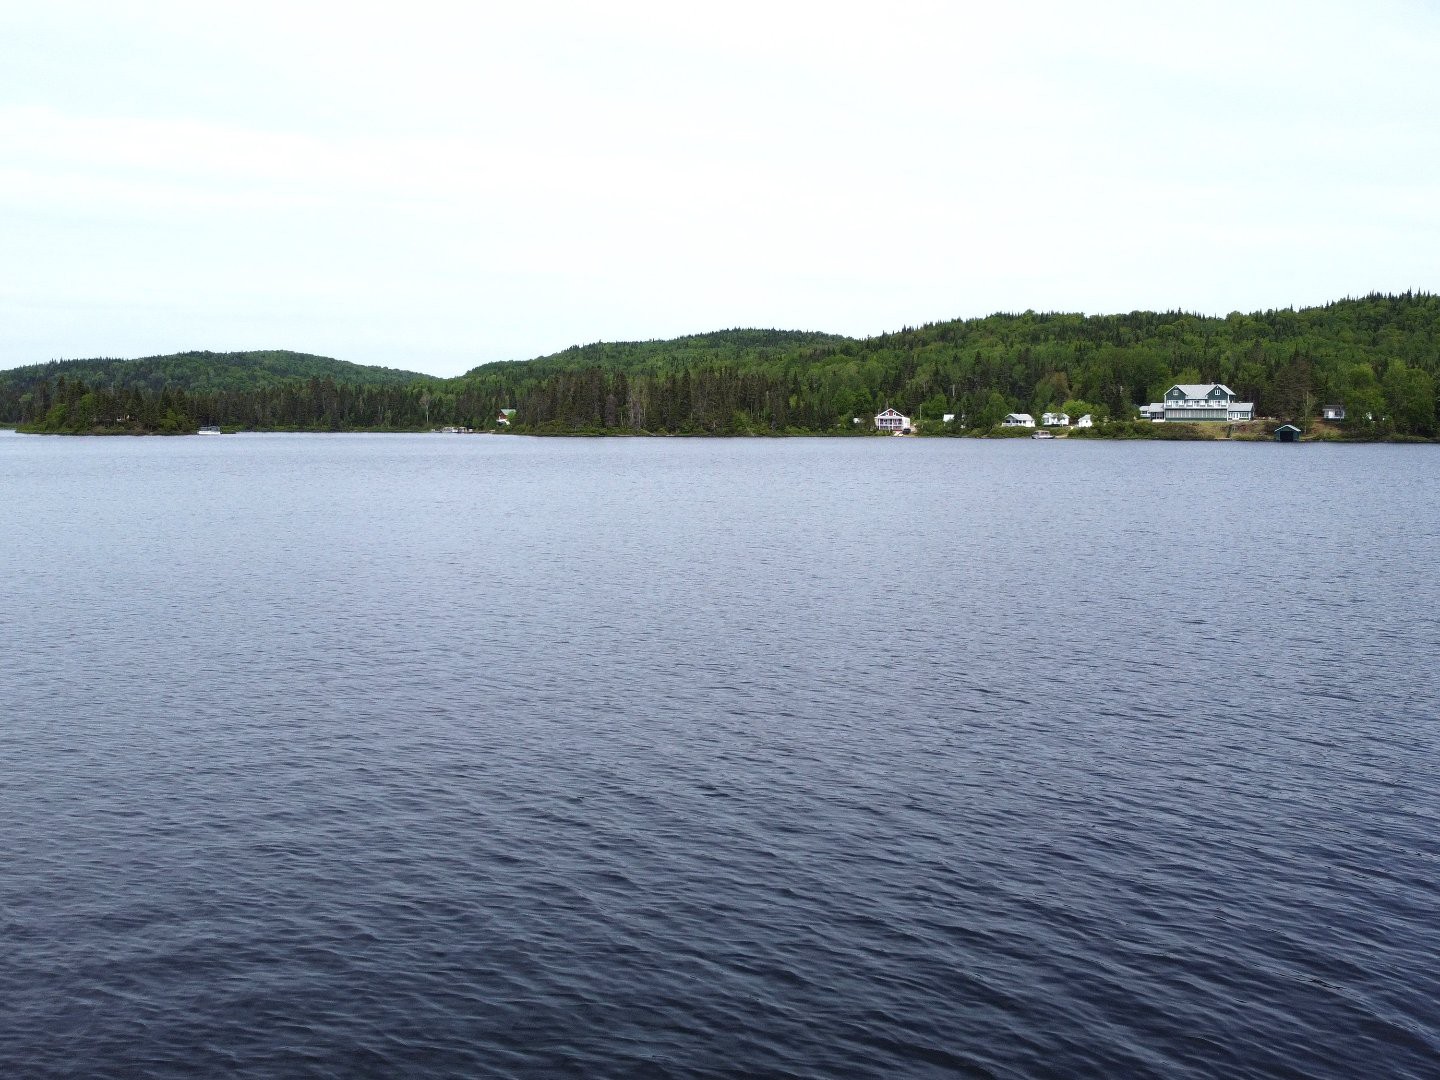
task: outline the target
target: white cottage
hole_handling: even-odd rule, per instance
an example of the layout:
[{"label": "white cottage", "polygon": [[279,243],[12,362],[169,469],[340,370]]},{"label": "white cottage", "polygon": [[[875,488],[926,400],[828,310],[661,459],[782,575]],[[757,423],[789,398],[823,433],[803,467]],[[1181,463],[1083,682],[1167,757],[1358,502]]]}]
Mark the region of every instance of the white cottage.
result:
[{"label": "white cottage", "polygon": [[1093,427],[1093,419],[1091,414],[1083,414],[1075,423],[1076,428],[1089,428]]},{"label": "white cottage", "polygon": [[1032,428],[1036,426],[1033,418],[1030,414],[1024,413],[1011,413],[1006,415],[1001,425],[1003,427],[1019,427]]},{"label": "white cottage", "polygon": [[1063,412],[1044,412],[1041,421],[1042,426],[1050,427],[1055,426],[1070,426],[1070,419],[1069,415]]},{"label": "white cottage", "polygon": [[877,430],[894,433],[910,431],[912,426],[910,418],[891,408],[887,408],[873,418]]},{"label": "white cottage", "polygon": [[1345,419],[1345,409],[1341,406],[1324,406],[1322,409],[1322,419],[1329,421],[1341,421]]}]

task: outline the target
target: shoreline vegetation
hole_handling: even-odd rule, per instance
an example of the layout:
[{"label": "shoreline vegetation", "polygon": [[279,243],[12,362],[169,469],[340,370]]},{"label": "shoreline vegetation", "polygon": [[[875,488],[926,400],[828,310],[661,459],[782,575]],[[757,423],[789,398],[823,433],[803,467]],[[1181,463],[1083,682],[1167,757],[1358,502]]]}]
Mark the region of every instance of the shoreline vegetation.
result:
[{"label": "shoreline vegetation", "polygon": [[[1026,312],[931,324],[865,339],[799,331],[729,330],[663,341],[597,343],[530,360],[485,364],[451,380],[281,350],[244,353],[190,352],[161,357],[64,361],[0,371],[0,425],[39,434],[192,434],[207,425],[226,431],[415,432],[442,429],[552,436],[875,436],[873,416],[890,406],[911,417],[918,437],[1027,438],[1033,431],[998,426],[1008,412],[1091,414],[1095,427],[1057,431],[1061,438],[1239,441],[1269,439],[1284,422],[1300,427],[1302,441],[1436,441],[1440,356],[1440,297],[1422,292],[1345,299],[1323,306],[1211,317],[1178,312],[1095,316]],[[1245,423],[1151,423],[1137,413],[1172,384],[1224,383],[1266,419]],[[1319,420],[1326,407],[1344,408],[1345,422]]]}]

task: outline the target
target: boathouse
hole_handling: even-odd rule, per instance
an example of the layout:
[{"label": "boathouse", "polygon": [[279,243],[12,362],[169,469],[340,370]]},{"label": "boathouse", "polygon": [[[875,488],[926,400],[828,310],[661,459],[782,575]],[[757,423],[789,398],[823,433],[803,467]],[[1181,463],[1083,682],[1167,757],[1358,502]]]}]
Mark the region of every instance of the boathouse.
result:
[{"label": "boathouse", "polygon": [[1275,430],[1275,439],[1279,442],[1299,442],[1302,433],[1300,428],[1292,424],[1284,424]]}]

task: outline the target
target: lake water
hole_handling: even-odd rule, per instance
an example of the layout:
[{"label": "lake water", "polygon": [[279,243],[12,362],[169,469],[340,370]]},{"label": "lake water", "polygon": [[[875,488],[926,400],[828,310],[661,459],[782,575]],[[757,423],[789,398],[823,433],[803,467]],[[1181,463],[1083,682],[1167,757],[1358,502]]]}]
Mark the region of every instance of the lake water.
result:
[{"label": "lake water", "polygon": [[19,1077],[1440,1077],[1440,454],[1434,447],[913,440],[542,440],[497,436],[236,436],[213,439],[55,439],[0,435],[0,628],[0,1075]]}]

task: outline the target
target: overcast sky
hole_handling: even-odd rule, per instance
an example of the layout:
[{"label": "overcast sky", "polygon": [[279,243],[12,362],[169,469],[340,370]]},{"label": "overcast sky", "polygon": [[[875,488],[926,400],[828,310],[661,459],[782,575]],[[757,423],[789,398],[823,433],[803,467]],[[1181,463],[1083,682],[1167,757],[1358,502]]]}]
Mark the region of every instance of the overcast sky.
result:
[{"label": "overcast sky", "polygon": [[0,3],[0,368],[64,357],[281,347],[441,374],[599,340],[656,338],[738,325],[873,334],[925,322],[1022,309],[1100,312],[1181,308],[1212,313],[1310,304],[1375,290],[1440,290],[1440,3],[1415,0],[1286,3],[940,2],[513,3],[86,2]]}]

